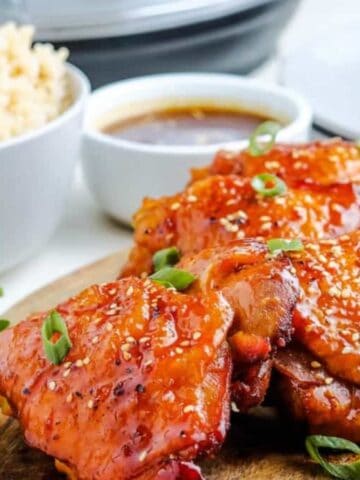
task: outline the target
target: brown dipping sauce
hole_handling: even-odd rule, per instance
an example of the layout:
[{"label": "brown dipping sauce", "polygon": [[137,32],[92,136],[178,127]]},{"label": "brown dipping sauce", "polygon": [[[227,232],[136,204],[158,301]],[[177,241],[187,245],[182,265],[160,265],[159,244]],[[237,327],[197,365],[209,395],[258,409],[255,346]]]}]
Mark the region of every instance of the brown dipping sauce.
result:
[{"label": "brown dipping sauce", "polygon": [[133,142],[157,145],[175,145],[190,146],[209,145],[226,142],[236,141],[248,138],[258,125],[267,120],[273,120],[267,116],[250,112],[218,106],[211,106],[196,105],[192,106],[185,106],[171,107],[152,111],[139,115],[122,119],[107,126],[102,131],[114,137]]}]

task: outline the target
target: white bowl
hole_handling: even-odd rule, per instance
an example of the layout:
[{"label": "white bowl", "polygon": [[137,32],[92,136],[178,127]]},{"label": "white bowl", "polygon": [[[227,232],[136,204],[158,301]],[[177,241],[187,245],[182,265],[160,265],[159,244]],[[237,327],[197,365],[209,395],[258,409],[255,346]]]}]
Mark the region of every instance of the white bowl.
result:
[{"label": "white bowl", "polygon": [[82,72],[71,65],[66,65],[70,76],[75,99],[73,104],[60,116],[46,125],[31,132],[0,143],[0,272],[10,268],[28,257],[46,243],[59,222],[73,175],[74,167],[80,145],[81,126],[85,104],[90,88],[88,80]]},{"label": "white bowl", "polygon": [[271,117],[286,119],[289,123],[277,134],[280,141],[305,141],[308,137],[312,117],[311,110],[306,101],[293,92],[284,88],[237,76],[213,74],[165,74],[138,78],[115,83],[97,90],[91,95],[85,117],[82,149],[83,167],[88,186],[105,212],[124,223],[130,223],[133,214],[139,207],[143,196],[155,197],[172,194],[182,189],[188,180],[190,168],[208,164],[220,148],[241,149],[247,146],[247,140],[232,143],[201,146],[176,146],[143,144],[119,139],[101,132],[99,125],[107,115],[113,114],[115,107],[119,112],[123,108],[135,107],[154,101],[168,101],[201,100],[221,104],[231,104],[240,105],[248,110],[267,114]]}]

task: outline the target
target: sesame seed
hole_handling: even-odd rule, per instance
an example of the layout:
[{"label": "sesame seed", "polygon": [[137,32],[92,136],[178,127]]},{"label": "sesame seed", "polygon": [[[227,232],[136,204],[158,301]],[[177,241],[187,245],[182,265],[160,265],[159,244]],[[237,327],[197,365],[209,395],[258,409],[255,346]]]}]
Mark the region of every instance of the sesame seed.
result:
[{"label": "sesame seed", "polygon": [[83,365],[83,360],[80,359],[75,362],[76,367],[77,367],[81,368]]},{"label": "sesame seed", "polygon": [[190,341],[189,340],[185,340],[180,343],[180,344],[182,347],[186,347],[190,345]]},{"label": "sesame seed", "polygon": [[172,204],[170,208],[170,209],[174,211],[178,209],[180,207],[180,203],[178,202],[176,202]]},{"label": "sesame seed", "polygon": [[107,292],[111,295],[114,295],[116,293],[116,289],[112,288],[114,289],[111,289]]},{"label": "sesame seed", "polygon": [[66,402],[69,403],[71,403],[73,399],[73,396],[71,392],[66,398]]},{"label": "sesame seed", "polygon": [[191,202],[195,202],[197,201],[197,197],[194,195],[189,195],[187,198],[188,201]]},{"label": "sesame seed", "polygon": [[94,338],[93,336],[92,343],[94,344],[98,343],[99,339],[98,335],[97,337],[96,335]]},{"label": "sesame seed", "polygon": [[317,361],[312,361],[311,363],[311,367],[315,369],[321,368],[321,364]]},{"label": "sesame seed", "polygon": [[262,230],[270,230],[272,227],[272,223],[270,222],[265,222],[267,223],[263,223],[260,228]]},{"label": "sesame seed", "polygon": [[130,353],[126,351],[125,352],[124,350],[123,355],[124,360],[129,361],[132,357]]},{"label": "sesame seed", "polygon": [[85,357],[83,360],[83,364],[86,365],[88,365],[90,362],[90,358],[89,357]]},{"label": "sesame seed", "polygon": [[329,377],[325,378],[325,384],[328,385],[332,384],[333,382],[333,378]]},{"label": "sesame seed", "polygon": [[144,336],[145,337],[141,337],[139,340],[139,343],[145,343],[151,340],[150,337]]},{"label": "sesame seed", "polygon": [[139,455],[139,457],[138,457],[140,462],[143,462],[145,459],[147,455],[147,452],[146,451],[142,451]]},{"label": "sesame seed", "polygon": [[66,362],[65,364],[64,362],[64,367],[65,369],[69,369],[72,365],[72,362]]},{"label": "sesame seed", "polygon": [[183,412],[186,413],[194,412],[195,410],[195,406],[193,405],[188,405],[184,407]]},{"label": "sesame seed", "polygon": [[107,331],[109,331],[109,332],[113,330],[113,325],[111,323],[107,323],[106,326]]},{"label": "sesame seed", "polygon": [[275,169],[280,167],[280,165],[278,161],[266,161],[265,164],[264,164],[267,169]]},{"label": "sesame seed", "polygon": [[176,346],[175,351],[177,354],[182,354],[183,353],[183,349],[179,347],[177,347]]},{"label": "sesame seed", "polygon": [[87,404],[87,406],[89,409],[93,409],[94,407],[94,402],[93,400],[89,400]]},{"label": "sesame seed", "polygon": [[339,289],[337,287],[334,286],[330,287],[330,288],[328,292],[330,296],[339,297],[341,293]]},{"label": "sesame seed", "polygon": [[49,383],[48,381],[48,386],[49,390],[53,391],[55,390],[57,385],[55,381],[50,381]]},{"label": "sesame seed", "polygon": [[132,343],[136,343],[136,339],[132,336],[128,336],[126,339],[127,342]]},{"label": "sesame seed", "polygon": [[70,373],[70,369],[68,369],[64,371],[63,376],[64,378],[68,377]]},{"label": "sesame seed", "polygon": [[360,334],[358,333],[354,333],[352,336],[352,340],[356,342],[357,341],[360,339]]},{"label": "sesame seed", "polygon": [[201,336],[201,332],[197,331],[193,333],[192,337],[194,340],[198,340]]},{"label": "sesame seed", "polygon": [[127,289],[126,294],[126,296],[131,296],[134,290],[132,286],[131,286]]},{"label": "sesame seed", "polygon": [[237,413],[240,412],[240,411],[235,402],[231,402],[231,409],[232,411]]}]

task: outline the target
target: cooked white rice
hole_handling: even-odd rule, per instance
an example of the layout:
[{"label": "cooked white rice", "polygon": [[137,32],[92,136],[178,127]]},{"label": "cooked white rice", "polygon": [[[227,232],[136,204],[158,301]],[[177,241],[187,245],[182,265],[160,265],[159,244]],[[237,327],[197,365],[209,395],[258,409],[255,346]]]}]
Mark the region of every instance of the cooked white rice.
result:
[{"label": "cooked white rice", "polygon": [[68,56],[68,50],[64,47],[56,51],[51,44],[35,44],[32,48],[32,41],[35,30],[30,26],[22,26],[18,27],[12,23],[8,23],[0,27],[0,141],[16,136],[43,126],[66,110],[72,101],[70,83],[66,72],[65,63]]}]

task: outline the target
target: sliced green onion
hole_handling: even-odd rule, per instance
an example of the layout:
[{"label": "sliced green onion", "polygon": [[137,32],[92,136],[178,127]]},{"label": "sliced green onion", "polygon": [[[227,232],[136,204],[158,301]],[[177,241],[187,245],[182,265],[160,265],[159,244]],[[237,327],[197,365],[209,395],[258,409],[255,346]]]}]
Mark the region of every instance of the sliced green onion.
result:
[{"label": "sliced green onion", "polygon": [[156,252],[153,257],[153,263],[155,272],[165,267],[175,265],[180,259],[180,254],[179,250],[175,247],[168,247],[170,248],[163,249]]},{"label": "sliced green onion", "polygon": [[[44,350],[49,361],[56,365],[60,364],[67,354],[72,345],[68,333],[67,327],[64,320],[58,312],[52,311],[46,318],[43,323],[41,332]],[[60,333],[60,337],[54,344],[51,340],[55,333]]]},{"label": "sliced green onion", "polygon": [[274,254],[282,252],[295,251],[301,251],[304,249],[304,245],[300,239],[296,239],[290,240],[279,238],[274,238],[267,241],[267,246],[271,254]]},{"label": "sliced green onion", "polygon": [[0,332],[4,331],[6,329],[10,326],[10,321],[6,319],[0,319]]},{"label": "sliced green onion", "polygon": [[[275,142],[276,136],[281,129],[281,127],[278,123],[271,121],[266,121],[258,126],[251,135],[249,139],[249,145],[248,149],[249,153],[253,156],[258,156],[262,155],[266,153],[271,149]],[[267,140],[262,137],[269,137]]]},{"label": "sliced green onion", "polygon": [[319,451],[319,448],[323,448],[349,452],[360,455],[360,447],[354,443],[344,439],[337,437],[318,435],[311,435],[306,438],[305,445],[310,456],[315,462],[319,463],[326,472],[335,477],[344,480],[359,480],[360,476],[360,459],[351,462],[341,463],[333,463],[329,462],[322,457]]},{"label": "sliced green onion", "polygon": [[171,267],[165,267],[150,276],[152,280],[165,286],[168,288],[170,287],[174,288],[179,291],[182,291],[186,289],[193,283],[196,278],[195,276],[188,272],[183,270]]},{"label": "sliced green onion", "polygon": [[257,192],[265,197],[272,197],[284,194],[287,190],[287,186],[286,186],[285,182],[275,175],[268,173],[264,173],[256,175],[252,178],[251,183],[252,188]]}]

